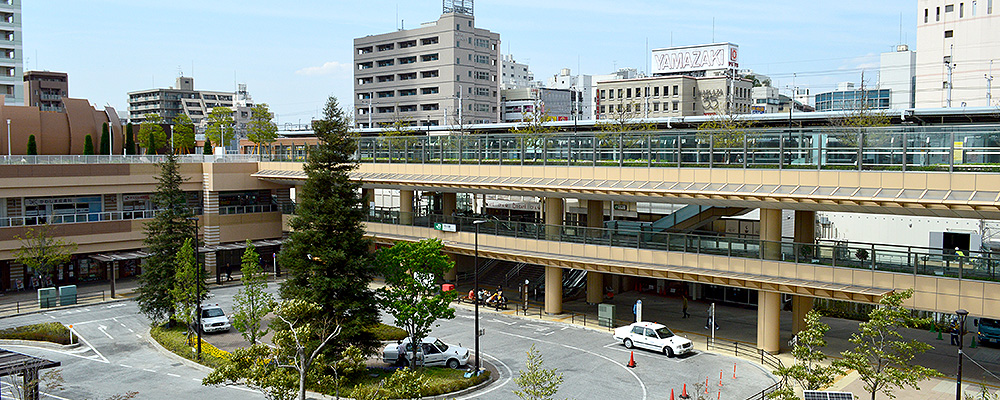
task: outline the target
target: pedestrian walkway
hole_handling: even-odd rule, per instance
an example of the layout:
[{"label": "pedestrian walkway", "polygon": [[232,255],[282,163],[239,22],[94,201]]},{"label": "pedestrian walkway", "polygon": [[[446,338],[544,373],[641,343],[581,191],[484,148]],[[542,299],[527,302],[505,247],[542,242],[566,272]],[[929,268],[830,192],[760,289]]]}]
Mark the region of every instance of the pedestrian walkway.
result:
[{"label": "pedestrian walkway", "polygon": [[[705,327],[711,302],[703,300],[689,301],[690,318],[682,318],[682,299],[678,296],[674,297],[631,291],[616,295],[604,304],[614,304],[616,324],[623,324],[635,320],[632,311],[636,300],[642,300],[644,320],[659,322],[693,341],[697,350],[706,350],[711,331]],[[954,398],[958,357],[957,346],[950,345],[947,333],[938,340],[938,333],[906,328],[902,333],[907,340],[915,339],[931,344],[935,348],[917,357],[914,363],[938,370],[946,376],[921,382],[919,391],[910,389],[896,391],[896,399],[937,399]],[[1000,347],[980,345],[970,349],[973,333],[965,336],[965,359],[963,367],[963,381],[965,393],[979,394],[981,382],[996,391],[1000,383]],[[716,340],[744,342],[756,348],[757,310],[751,306],[743,307],[716,303],[716,316],[719,329],[715,331]],[[597,325],[597,305],[589,305],[582,298],[563,302],[563,314],[550,316],[540,312],[538,303],[529,304],[528,317],[582,324],[598,329],[605,329]],[[825,338],[828,344],[825,353],[832,358],[839,358],[840,352],[855,347],[848,339],[858,330],[859,321],[825,317],[821,321],[831,327]],[[786,366],[794,361],[789,353],[792,327],[792,313],[784,310],[781,316],[782,351],[778,356]],[[863,398],[869,398],[856,372],[852,372],[836,382],[831,389],[849,391]],[[507,291],[511,309],[504,312],[512,314],[521,309],[519,293]],[[468,293],[468,284],[458,289]],[[481,311],[493,312],[491,308],[480,307]],[[970,320],[966,329],[974,331]],[[879,400],[888,398],[879,394]]]}]

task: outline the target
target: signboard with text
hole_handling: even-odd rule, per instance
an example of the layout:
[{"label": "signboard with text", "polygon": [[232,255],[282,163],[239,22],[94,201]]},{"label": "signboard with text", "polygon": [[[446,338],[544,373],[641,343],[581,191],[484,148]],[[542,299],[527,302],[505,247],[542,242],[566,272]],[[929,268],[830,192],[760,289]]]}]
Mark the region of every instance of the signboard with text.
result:
[{"label": "signboard with text", "polygon": [[651,70],[653,74],[668,74],[684,72],[725,69],[735,69],[739,68],[738,59],[738,46],[731,43],[719,43],[715,44],[675,47],[652,50],[652,66]]}]

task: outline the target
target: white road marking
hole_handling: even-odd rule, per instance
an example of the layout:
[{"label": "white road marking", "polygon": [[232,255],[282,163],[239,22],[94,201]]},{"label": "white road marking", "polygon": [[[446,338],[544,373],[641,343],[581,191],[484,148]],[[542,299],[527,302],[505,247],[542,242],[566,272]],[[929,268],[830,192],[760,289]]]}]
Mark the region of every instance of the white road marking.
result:
[{"label": "white road marking", "polygon": [[[497,358],[484,353],[483,354],[484,358],[488,358],[493,360],[500,364],[507,372],[507,376],[501,384],[497,385],[491,385],[492,387],[485,391],[472,393],[463,397],[459,397],[454,400],[462,400],[476,398],[480,398],[481,396],[500,388],[506,385],[513,378],[513,373],[510,367],[502,361]],[[500,376],[503,376],[502,372]]]},{"label": "white road marking", "polygon": [[647,389],[643,381],[630,369],[623,364],[615,361],[603,355],[599,354],[580,348],[564,344],[552,342],[526,336],[506,332],[498,331],[499,334],[511,336],[523,339],[535,341],[551,345],[560,346],[586,353],[598,357],[602,358],[623,369],[637,380],[642,390],[642,400],[647,400]]},{"label": "white road marking", "polygon": [[92,320],[80,322],[76,322],[72,324],[74,325],[81,325],[105,321],[112,320],[116,317],[111,317],[113,318],[108,318]]},{"label": "white road marking", "polygon": [[180,377],[179,375],[171,373],[166,373],[166,375],[173,377]]},{"label": "white road marking", "polygon": [[127,328],[129,332],[134,333],[134,330],[130,328]]},{"label": "white road marking", "polygon": [[149,369],[143,368],[142,369],[142,370],[147,372],[156,373],[157,371]]},{"label": "white road marking", "polygon": [[569,328],[569,326],[566,326],[560,329],[561,330],[565,330]]},{"label": "white road marking", "polygon": [[496,322],[504,324],[510,326],[515,324],[518,322],[514,321],[508,322],[495,319],[492,319],[491,322]]},{"label": "white road marking", "polygon": [[109,363],[107,360],[103,361],[94,357],[98,356],[83,356],[75,353],[80,351],[70,352],[40,347],[20,345],[5,345],[5,347],[12,347],[27,348],[40,351],[47,351],[66,355],[83,359],[101,362]]},{"label": "white road marking", "polygon": [[224,387],[234,389],[241,390],[253,393],[260,393],[259,391],[247,388],[242,386],[236,385],[227,385]]},{"label": "white road marking", "polygon": [[105,306],[106,309],[116,308],[118,307],[122,307],[126,305],[125,303],[116,303],[118,304],[113,304]]},{"label": "white road marking", "polygon": [[77,337],[78,338],[85,344],[89,347],[102,359],[104,363],[110,364],[110,363],[107,358],[96,349],[96,347],[92,346],[86,339],[75,330],[73,330]]},{"label": "white road marking", "polygon": [[550,332],[542,334],[543,336],[547,336],[552,334],[556,332]]},{"label": "white road marking", "polygon": [[114,340],[114,337],[113,337],[106,331],[108,327],[103,325],[98,326],[98,330],[108,337],[109,339]]},{"label": "white road marking", "polygon": [[118,364],[122,367],[129,368],[133,368],[132,366],[123,364]]}]

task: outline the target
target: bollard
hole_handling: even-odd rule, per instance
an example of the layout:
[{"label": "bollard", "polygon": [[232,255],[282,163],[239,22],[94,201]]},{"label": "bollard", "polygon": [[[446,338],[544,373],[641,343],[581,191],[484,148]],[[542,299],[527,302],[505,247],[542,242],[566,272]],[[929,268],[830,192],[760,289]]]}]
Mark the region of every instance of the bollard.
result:
[{"label": "bollard", "polygon": [[71,346],[73,343],[73,330],[72,332],[73,326],[71,325],[68,326],[69,330],[69,339]]}]

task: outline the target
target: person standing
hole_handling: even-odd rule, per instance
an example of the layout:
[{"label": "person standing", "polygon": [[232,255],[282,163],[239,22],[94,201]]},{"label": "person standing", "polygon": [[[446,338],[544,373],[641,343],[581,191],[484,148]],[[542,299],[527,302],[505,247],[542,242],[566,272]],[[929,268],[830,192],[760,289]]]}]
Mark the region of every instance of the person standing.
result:
[{"label": "person standing", "polygon": [[682,311],[683,315],[682,318],[687,318],[691,315],[688,313],[689,303],[687,297],[687,296],[682,294]]}]

